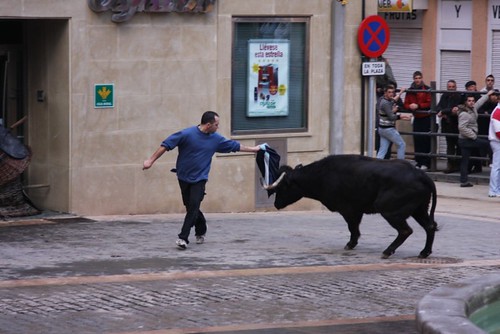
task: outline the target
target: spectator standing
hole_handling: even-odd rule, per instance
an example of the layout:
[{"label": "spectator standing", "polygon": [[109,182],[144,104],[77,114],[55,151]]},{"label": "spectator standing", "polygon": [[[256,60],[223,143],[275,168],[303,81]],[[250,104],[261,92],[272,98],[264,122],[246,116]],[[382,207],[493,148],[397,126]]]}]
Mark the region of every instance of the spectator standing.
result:
[{"label": "spectator standing", "polygon": [[196,243],[200,244],[204,242],[207,229],[206,220],[200,209],[201,203],[205,195],[205,187],[210,169],[212,157],[216,152],[227,153],[240,151],[249,152],[258,152],[262,146],[247,147],[236,141],[227,139],[217,133],[219,125],[219,115],[212,111],[208,111],[203,114],[199,125],[190,127],[175,133],[166,138],[152,156],[143,162],[143,170],[151,168],[155,161],[166,152],[178,147],[178,153],[175,172],[176,172],[182,196],[183,203],[186,208],[186,213],[181,231],[176,242],[177,248],[186,249],[191,228],[195,226]]},{"label": "spectator standing", "polygon": [[[496,107],[498,103],[498,98],[497,94],[491,94],[489,99],[482,107],[478,109],[478,134],[481,135],[488,136],[489,132],[489,128],[490,118],[491,113]],[[485,79],[486,86],[480,92],[488,92],[492,90],[496,90],[494,88],[495,79],[491,73]]]},{"label": "spectator standing", "polygon": [[387,59],[382,56],[380,56],[377,60],[385,62],[385,73],[386,74],[382,75],[375,76],[376,82],[376,88],[377,98],[379,98],[383,96],[384,95],[384,91],[387,86],[390,85],[394,86],[395,90],[397,87],[397,82],[393,74],[392,68],[391,67]]},{"label": "spectator standing", "polygon": [[481,91],[486,92],[491,91],[489,90],[494,90],[495,78],[492,74],[489,74],[485,79],[485,87],[482,88]]},{"label": "spectator standing", "polygon": [[[403,114],[397,113],[399,107],[398,107],[394,98],[395,89],[391,84],[384,89],[384,96],[381,98],[378,111],[379,115],[379,122],[378,127],[380,138],[380,148],[377,154],[377,158],[384,159],[391,143],[394,143],[397,147],[397,159],[405,159],[406,144],[400,134],[395,127],[396,121],[400,119],[408,120],[412,119],[410,114]],[[400,91],[403,93],[404,89]]]},{"label": "spectator standing", "polygon": [[[487,137],[489,134],[490,117],[491,113],[496,107],[498,103],[498,98],[497,94],[491,94],[489,99],[482,107],[478,109],[478,135]],[[493,75],[489,74],[485,79],[485,87],[480,92],[488,92],[494,90],[495,79]],[[487,150],[486,154],[491,160],[492,152],[491,150]],[[481,165],[488,166],[489,161],[480,161]]]},{"label": "spectator standing", "polygon": [[[478,91],[477,89],[477,85],[476,81],[472,80],[471,80],[467,82],[466,81],[465,88],[468,93],[463,93],[462,96],[462,100],[461,104],[465,104],[465,102],[467,98],[467,96],[473,94],[474,97],[476,102],[477,102],[481,95]],[[480,160],[469,160],[468,173],[478,173],[482,172],[482,164]],[[471,155],[475,156],[479,156],[481,155],[480,151],[476,148],[472,150]]]},{"label": "spectator standing", "polygon": [[[376,105],[376,123],[375,144],[375,148],[377,152],[377,156],[380,149],[380,138],[378,130],[379,116],[378,107],[380,100],[384,95],[384,90],[387,86],[392,85],[395,90],[397,86],[397,82],[395,78],[391,67],[388,61],[385,57],[381,56],[377,60],[385,62],[385,74],[381,75],[375,76],[376,80],[376,94],[377,98]],[[391,142],[383,159],[390,159],[391,155],[392,142]]]},{"label": "spectator standing", "polygon": [[[431,104],[431,94],[427,92],[407,92],[404,101],[404,108],[411,111],[414,115],[413,124],[413,133],[429,133],[431,129],[431,116],[429,111]],[[431,141],[429,136],[414,134],[413,138],[414,142],[415,159],[417,168],[424,170],[428,169],[430,165],[430,157],[426,156],[416,155],[419,153],[429,154],[431,149]],[[431,88],[424,84],[422,72],[417,71],[413,73],[413,82],[409,89],[412,90],[428,90]]]},{"label": "spectator standing", "polygon": [[[490,142],[491,149],[493,153],[492,158],[492,164],[490,173],[489,192],[489,197],[500,197],[500,104],[498,104],[491,114],[490,119],[489,135],[488,138]],[[499,96],[500,92],[495,92],[495,95]]]},{"label": "spectator standing", "polygon": [[[449,80],[447,83],[447,92],[442,95],[436,109],[438,112],[437,116],[441,119],[441,125],[442,133],[451,134],[451,136],[445,136],[447,147],[446,154],[456,156],[460,155],[460,149],[458,145],[458,105],[460,104],[461,98],[460,93],[456,93],[457,87],[455,80]],[[443,172],[448,174],[459,171],[459,166],[460,160],[457,158],[448,157],[447,162],[447,167]]]},{"label": "spectator standing", "polygon": [[489,146],[488,140],[482,138],[478,138],[477,110],[489,97],[493,90],[480,98],[476,104],[475,99],[475,94],[466,95],[466,100],[464,105],[460,105],[458,115],[459,143],[462,155],[460,170],[460,187],[470,187],[474,186],[468,181],[468,169],[471,153],[473,149],[486,150]]},{"label": "spectator standing", "polygon": [[465,83],[465,91],[466,89],[467,93],[462,93],[461,95],[462,97],[461,104],[464,104],[466,100],[467,96],[467,95],[474,94],[473,96],[474,96],[476,101],[479,99],[480,95],[481,94],[477,93],[477,84],[475,81],[471,80]]}]

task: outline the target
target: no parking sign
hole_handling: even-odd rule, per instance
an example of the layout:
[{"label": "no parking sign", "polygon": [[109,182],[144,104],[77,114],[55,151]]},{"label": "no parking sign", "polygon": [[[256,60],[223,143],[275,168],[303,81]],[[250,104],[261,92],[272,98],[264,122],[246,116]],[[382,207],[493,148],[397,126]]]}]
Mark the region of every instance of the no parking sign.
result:
[{"label": "no parking sign", "polygon": [[382,55],[386,50],[390,40],[390,31],[387,22],[381,17],[377,15],[372,15],[362,21],[358,29],[358,44],[361,51],[365,56],[372,58],[376,58]]}]

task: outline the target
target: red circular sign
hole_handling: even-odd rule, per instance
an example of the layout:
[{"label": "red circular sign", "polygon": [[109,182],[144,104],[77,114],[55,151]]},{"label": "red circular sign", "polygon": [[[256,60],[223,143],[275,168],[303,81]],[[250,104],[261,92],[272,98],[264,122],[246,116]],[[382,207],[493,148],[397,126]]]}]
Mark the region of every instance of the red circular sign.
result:
[{"label": "red circular sign", "polygon": [[362,21],[358,29],[358,45],[364,55],[371,58],[375,58],[381,56],[386,50],[390,40],[390,31],[387,22],[381,17],[377,15],[372,15]]}]

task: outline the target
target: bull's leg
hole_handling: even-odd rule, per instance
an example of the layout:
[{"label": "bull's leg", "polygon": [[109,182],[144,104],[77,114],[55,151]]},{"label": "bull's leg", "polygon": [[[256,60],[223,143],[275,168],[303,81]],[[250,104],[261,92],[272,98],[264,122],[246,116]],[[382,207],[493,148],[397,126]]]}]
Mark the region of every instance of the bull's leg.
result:
[{"label": "bull's leg", "polygon": [[435,233],[437,230],[437,225],[435,221],[431,221],[431,219],[427,212],[427,208],[424,206],[417,209],[412,215],[412,216],[424,229],[426,233],[426,240],[424,249],[419,253],[419,258],[426,258],[432,253],[432,249]]},{"label": "bull's leg", "polygon": [[360,236],[360,232],[359,228],[363,214],[355,213],[351,213],[349,214],[345,213],[341,213],[348,225],[348,228],[350,232],[350,239],[349,241],[344,248],[346,250],[351,250],[355,248],[358,243],[359,238]]},{"label": "bull's leg", "polygon": [[406,221],[405,219],[385,216],[386,215],[382,215],[389,223],[391,226],[397,230],[398,234],[395,240],[389,245],[387,249],[383,251],[382,258],[385,259],[389,258],[393,254],[394,254],[396,250],[413,232],[413,231]]}]

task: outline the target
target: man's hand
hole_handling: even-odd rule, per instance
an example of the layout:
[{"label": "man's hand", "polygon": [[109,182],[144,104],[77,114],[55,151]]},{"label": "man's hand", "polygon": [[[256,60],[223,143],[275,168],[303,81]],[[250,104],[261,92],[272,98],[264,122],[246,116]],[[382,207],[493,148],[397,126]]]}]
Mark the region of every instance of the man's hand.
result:
[{"label": "man's hand", "polygon": [[160,146],[153,154],[151,157],[143,162],[143,170],[145,170],[151,168],[155,161],[159,158],[168,150],[166,147],[162,146]]},{"label": "man's hand", "polygon": [[411,114],[407,113],[404,113],[400,114],[400,119],[403,120],[411,120],[412,116]]},{"label": "man's hand", "polygon": [[153,162],[149,159],[148,159],[144,161],[143,164],[143,170],[145,170],[151,168],[151,167],[153,164]]}]

